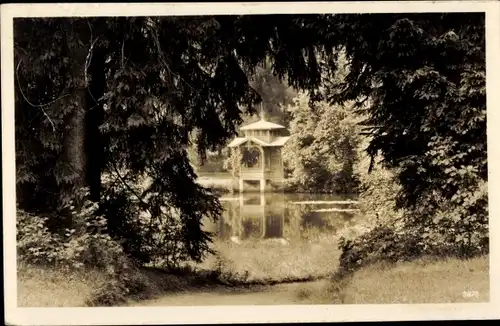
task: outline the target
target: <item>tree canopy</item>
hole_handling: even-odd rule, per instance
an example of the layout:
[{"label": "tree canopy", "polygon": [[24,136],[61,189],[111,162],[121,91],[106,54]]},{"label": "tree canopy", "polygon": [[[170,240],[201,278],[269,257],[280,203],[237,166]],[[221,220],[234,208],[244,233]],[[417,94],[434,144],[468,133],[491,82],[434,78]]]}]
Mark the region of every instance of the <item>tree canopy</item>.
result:
[{"label": "tree canopy", "polygon": [[[486,139],[484,13],[433,14],[393,14],[243,15],[181,17],[17,18],[14,23],[16,100],[16,147],[18,202],[23,209],[48,213],[59,210],[64,220],[54,220],[54,228],[75,223],[72,213],[63,209],[84,200],[79,189],[89,188],[89,199],[98,203],[100,212],[107,217],[111,235],[124,241],[127,252],[143,261],[148,261],[151,246],[158,246],[160,240],[146,235],[161,233],[172,245],[184,259],[200,260],[208,250],[209,234],[201,230],[201,221],[204,216],[216,218],[222,208],[213,193],[197,184],[188,157],[188,148],[192,142],[203,159],[207,150],[216,150],[234,136],[243,114],[255,112],[261,97],[250,85],[249,80],[268,59],[274,75],[296,89],[308,92],[313,110],[318,99],[340,104],[351,100],[362,107],[371,141],[367,150],[371,155],[382,154],[386,165],[399,168],[398,176],[403,187],[398,205],[417,208],[422,202],[438,209],[435,193],[455,207],[463,207],[478,183],[487,178]],[[336,77],[338,57],[342,52],[346,58],[349,69],[341,83]],[[149,232],[137,237],[146,227],[139,217],[145,210],[149,215]],[[477,202],[467,206],[470,213],[485,206]]]},{"label": "tree canopy", "polygon": [[357,192],[357,180],[354,171],[360,139],[358,122],[360,118],[355,115],[351,106],[347,104],[343,106],[339,105],[331,107],[326,101],[317,102],[314,112],[310,106],[307,96],[303,95],[296,98],[295,104],[288,107],[292,117],[290,125],[290,132],[293,136],[283,149],[283,160],[291,174],[288,183],[290,188],[300,192],[311,192],[353,194]]}]

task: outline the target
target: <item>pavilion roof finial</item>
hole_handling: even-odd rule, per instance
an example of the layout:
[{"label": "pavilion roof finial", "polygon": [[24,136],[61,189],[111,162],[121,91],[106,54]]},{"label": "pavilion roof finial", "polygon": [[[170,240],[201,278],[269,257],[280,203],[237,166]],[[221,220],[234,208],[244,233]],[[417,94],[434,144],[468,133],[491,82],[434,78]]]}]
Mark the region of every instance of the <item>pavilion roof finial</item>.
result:
[{"label": "pavilion roof finial", "polygon": [[263,103],[261,103],[260,106],[260,116],[261,120],[265,120],[266,116],[265,118],[265,112],[263,107]]}]

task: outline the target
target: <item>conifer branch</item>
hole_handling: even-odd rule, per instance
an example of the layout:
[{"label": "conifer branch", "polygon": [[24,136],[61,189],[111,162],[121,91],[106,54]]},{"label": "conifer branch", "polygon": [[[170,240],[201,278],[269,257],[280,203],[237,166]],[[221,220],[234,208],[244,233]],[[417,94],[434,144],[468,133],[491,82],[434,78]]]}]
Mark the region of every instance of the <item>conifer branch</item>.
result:
[{"label": "conifer branch", "polygon": [[16,68],[16,79],[20,93],[26,102],[27,103],[31,106],[35,108],[39,108],[50,123],[54,132],[57,130],[53,121],[43,108],[47,106],[49,106],[53,104],[59,100],[69,95],[70,94],[66,94],[59,97],[45,104],[35,104],[30,101],[25,94],[22,89],[21,82],[20,84],[19,77],[19,70],[22,60],[20,60]]}]

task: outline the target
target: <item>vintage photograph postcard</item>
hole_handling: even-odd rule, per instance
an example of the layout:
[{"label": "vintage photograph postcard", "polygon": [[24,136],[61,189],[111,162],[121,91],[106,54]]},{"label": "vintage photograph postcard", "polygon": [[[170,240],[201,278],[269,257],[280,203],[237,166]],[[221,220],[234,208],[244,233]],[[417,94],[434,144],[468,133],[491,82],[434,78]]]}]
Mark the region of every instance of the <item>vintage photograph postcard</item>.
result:
[{"label": "vintage photograph postcard", "polygon": [[500,7],[499,1],[375,2],[205,3],[14,4],[1,6],[2,144],[5,322],[11,325],[94,325],[366,321],[487,319],[500,318],[499,241],[499,228],[500,106]]}]

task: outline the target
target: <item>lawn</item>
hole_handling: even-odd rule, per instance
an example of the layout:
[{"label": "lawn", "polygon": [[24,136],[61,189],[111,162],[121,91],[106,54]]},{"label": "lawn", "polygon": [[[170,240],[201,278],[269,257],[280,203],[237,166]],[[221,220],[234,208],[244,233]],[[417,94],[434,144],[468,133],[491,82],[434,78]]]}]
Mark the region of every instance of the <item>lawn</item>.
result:
[{"label": "lawn", "polygon": [[487,255],[469,260],[448,259],[435,261],[423,258],[413,262],[398,263],[394,265],[390,265],[379,263],[364,268],[354,274],[351,280],[344,289],[344,304],[361,304],[422,303],[452,303],[485,302],[489,301],[489,259]]},{"label": "lawn", "polygon": [[214,248],[218,252],[217,256],[212,256],[197,267],[205,269],[213,269],[220,265],[226,272],[247,275],[247,281],[268,281],[277,282],[299,280],[315,279],[328,276],[337,268],[340,253],[336,245],[336,237],[325,237],[312,242],[297,242],[283,243],[271,240],[253,241],[246,241],[239,244],[228,241],[215,241]]},{"label": "lawn", "polygon": [[[412,262],[406,262],[393,265],[378,263],[358,271],[343,289],[344,304],[439,303],[478,302],[488,301],[489,291],[489,280],[488,257],[482,257],[470,260],[449,259],[436,261],[426,259],[422,259]],[[234,305],[313,304],[339,304],[338,295],[335,291],[335,284],[326,279],[313,281],[284,284],[278,284],[270,286],[255,286],[247,289],[233,288],[187,291],[163,296],[150,300],[128,303],[132,306],[182,306],[205,305]],[[463,291],[469,291],[466,299],[463,295]],[[474,296],[473,291],[477,291],[478,296]]]},{"label": "lawn", "polygon": [[19,264],[18,269],[18,285],[17,283],[18,295],[17,301],[19,307],[83,307],[87,305],[86,302],[93,297],[95,290],[105,285],[110,280],[101,272],[96,271],[74,272],[63,272],[50,268],[45,268],[30,266]]},{"label": "lawn", "polygon": [[[392,265],[380,263],[365,267],[354,274],[341,290],[344,304],[438,303],[484,302],[489,300],[489,265],[487,256],[467,260],[447,259],[437,261],[426,259]],[[259,304],[332,304],[339,303],[339,292],[334,291],[337,284],[326,279],[287,284],[243,286],[227,286],[195,274],[175,275],[153,270],[142,270],[140,277],[144,279],[144,293],[139,296],[127,298],[125,305],[155,305],[238,304],[244,305]],[[97,271],[88,271],[77,273],[64,273],[54,270],[20,265],[18,271],[18,305],[24,307],[81,307],[86,305],[99,288],[103,287],[110,280]],[[240,265],[232,266],[233,270],[251,270],[249,280],[270,279],[280,280],[305,278],[312,275],[319,275],[318,271],[322,270],[326,271],[336,265],[336,260],[323,259],[325,266],[315,265],[311,257],[324,257],[325,252],[321,250],[304,260],[303,252],[276,263],[279,253],[273,250],[273,255],[267,255],[263,249],[259,254],[255,253],[240,261]],[[299,255],[303,255],[301,265]]]}]

